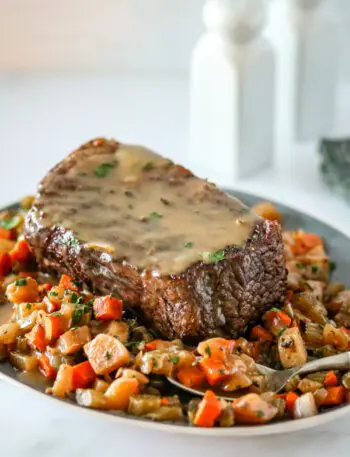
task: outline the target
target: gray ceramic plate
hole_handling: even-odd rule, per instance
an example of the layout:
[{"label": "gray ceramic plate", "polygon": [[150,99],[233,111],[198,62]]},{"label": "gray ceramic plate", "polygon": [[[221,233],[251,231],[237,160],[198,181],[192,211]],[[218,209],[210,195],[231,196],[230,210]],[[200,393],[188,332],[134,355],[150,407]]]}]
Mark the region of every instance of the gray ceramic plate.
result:
[{"label": "gray ceramic plate", "polygon": [[[225,429],[220,428],[208,429],[195,428],[180,424],[157,423],[135,417],[105,412],[86,409],[87,414],[98,414],[106,420],[121,421],[133,425],[146,427],[173,433],[192,434],[210,436],[245,436],[284,433],[313,427],[350,413],[350,405],[332,409],[310,418],[272,423],[264,426],[237,426]],[[346,285],[350,285],[350,239],[332,227],[306,215],[282,205],[275,204],[284,216],[284,227],[288,229],[295,229],[300,228],[306,231],[317,233],[326,240],[327,249],[332,259],[338,265],[334,274],[334,279],[341,281]],[[40,394],[44,391],[38,387],[33,387],[27,379],[19,381],[17,372],[7,363],[2,363],[0,367],[0,378],[12,383],[29,388],[31,392]],[[239,192],[228,192],[242,200],[246,205],[251,206],[263,199],[251,195]],[[79,407],[74,402],[55,399],[54,400],[64,404],[68,407]]]}]

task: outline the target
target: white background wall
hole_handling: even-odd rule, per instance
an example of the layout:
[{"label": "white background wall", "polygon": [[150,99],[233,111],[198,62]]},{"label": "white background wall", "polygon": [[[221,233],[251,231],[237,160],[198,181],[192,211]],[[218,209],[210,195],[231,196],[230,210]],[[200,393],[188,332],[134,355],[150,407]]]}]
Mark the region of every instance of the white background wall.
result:
[{"label": "white background wall", "polygon": [[[21,195],[34,191],[37,183],[50,167],[81,143],[96,136],[105,135],[124,141],[144,144],[182,163],[187,163],[188,131],[188,64],[191,51],[202,30],[201,11],[204,0],[0,0],[0,202],[5,203],[16,199]],[[341,13],[342,29],[344,37],[341,52],[344,56],[342,78],[350,82],[350,0],[330,0]],[[11,176],[20,177],[13,185],[7,185]],[[346,105],[349,97],[343,98]]]},{"label": "white background wall", "polygon": [[[138,71],[136,72],[183,74],[187,72],[190,52],[202,29],[201,10],[204,0],[0,0],[0,70],[51,71],[63,71],[67,70],[103,72],[113,70],[120,72]],[[344,43],[342,52],[350,48],[350,0],[328,0],[341,14]],[[350,58],[344,58],[345,73],[350,80]],[[272,0],[276,2],[283,0]]]}]

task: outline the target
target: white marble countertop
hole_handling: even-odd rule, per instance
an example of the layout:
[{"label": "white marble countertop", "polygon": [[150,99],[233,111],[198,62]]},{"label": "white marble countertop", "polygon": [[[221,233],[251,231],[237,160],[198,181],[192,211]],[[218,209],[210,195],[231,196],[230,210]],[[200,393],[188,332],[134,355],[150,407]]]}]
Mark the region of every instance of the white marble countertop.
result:
[{"label": "white marble countertop", "polygon": [[[188,164],[187,147],[187,84],[183,79],[164,80],[108,77],[48,76],[15,77],[0,75],[0,151],[2,162],[0,168],[0,205],[16,200],[21,196],[33,192],[37,182],[47,169],[66,154],[73,147],[90,138],[103,135],[114,136],[121,140],[145,144],[180,162]],[[0,427],[1,451],[4,456],[85,456],[104,455],[168,457],[198,455],[205,457],[235,455],[268,457],[280,455],[287,457],[296,455],[325,457],[331,455],[348,456],[350,442],[349,417],[316,429],[289,435],[234,439],[219,439],[174,435],[141,429],[129,425],[121,426],[77,408],[68,408],[58,402],[0,381]],[[322,183],[317,172],[317,158],[312,147],[296,149],[291,156],[279,161],[280,165],[275,171],[265,171],[256,177],[236,183],[231,186],[288,204],[328,222],[350,235],[350,207],[330,193]],[[194,170],[201,171],[198,163]]]}]

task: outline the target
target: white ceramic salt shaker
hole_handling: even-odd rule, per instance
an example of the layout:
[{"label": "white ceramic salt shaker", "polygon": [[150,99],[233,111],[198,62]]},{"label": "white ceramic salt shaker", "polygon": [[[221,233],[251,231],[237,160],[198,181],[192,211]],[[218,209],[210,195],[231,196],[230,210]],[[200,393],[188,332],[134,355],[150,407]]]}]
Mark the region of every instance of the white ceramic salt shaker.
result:
[{"label": "white ceramic salt shaker", "polygon": [[340,50],[339,45],[339,21],[337,15],[338,4],[332,0],[275,0],[270,4],[272,25],[266,31],[276,48],[277,54],[277,63],[276,68],[277,102],[276,123],[279,137],[278,146],[279,151],[287,146],[286,142],[290,141],[295,143],[316,140],[320,137],[331,134],[334,126]]},{"label": "white ceramic salt shaker", "polygon": [[192,168],[198,173],[223,184],[229,184],[236,179],[249,175],[269,165],[273,159],[274,101],[274,57],[270,44],[260,35],[266,20],[266,8],[264,0],[206,0],[203,11],[203,17],[207,31],[200,39],[193,53],[191,65],[190,115],[190,160]]}]

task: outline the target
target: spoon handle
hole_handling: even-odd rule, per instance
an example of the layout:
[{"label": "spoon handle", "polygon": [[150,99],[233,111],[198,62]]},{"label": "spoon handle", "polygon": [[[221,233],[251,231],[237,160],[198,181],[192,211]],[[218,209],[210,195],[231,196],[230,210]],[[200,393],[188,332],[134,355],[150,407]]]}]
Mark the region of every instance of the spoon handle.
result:
[{"label": "spoon handle", "polygon": [[350,368],[350,352],[347,352],[327,357],[312,361],[306,364],[298,370],[295,374],[304,374],[313,372],[319,370],[325,370]]}]

